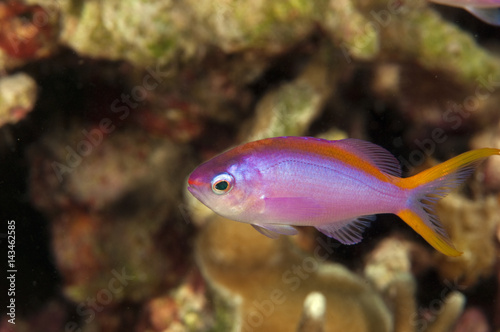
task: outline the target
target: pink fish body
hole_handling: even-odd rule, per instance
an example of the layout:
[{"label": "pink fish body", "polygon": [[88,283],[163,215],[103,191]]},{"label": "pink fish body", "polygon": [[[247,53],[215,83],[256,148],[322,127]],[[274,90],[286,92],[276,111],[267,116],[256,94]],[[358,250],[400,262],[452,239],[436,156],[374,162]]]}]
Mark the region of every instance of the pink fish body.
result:
[{"label": "pink fish body", "polygon": [[346,244],[361,242],[363,231],[376,214],[385,213],[397,214],[437,249],[448,255],[455,256],[462,254],[455,249],[438,220],[431,212],[433,203],[461,183],[473,170],[477,162],[491,155],[500,154],[499,149],[481,149],[468,152],[409,178],[402,178],[399,163],[388,151],[372,143],[355,139],[332,141],[308,137],[276,137],[244,144],[219,155],[201,165],[192,172],[188,181],[188,190],[204,204],[220,215],[233,220],[251,224],[260,232],[273,238],[280,234],[293,235],[298,231],[292,226],[313,226],[328,236],[333,237]]},{"label": "pink fish body", "polygon": [[438,4],[456,7],[464,8],[472,14],[481,20],[489,24],[496,26],[500,26],[500,0],[429,0]]}]

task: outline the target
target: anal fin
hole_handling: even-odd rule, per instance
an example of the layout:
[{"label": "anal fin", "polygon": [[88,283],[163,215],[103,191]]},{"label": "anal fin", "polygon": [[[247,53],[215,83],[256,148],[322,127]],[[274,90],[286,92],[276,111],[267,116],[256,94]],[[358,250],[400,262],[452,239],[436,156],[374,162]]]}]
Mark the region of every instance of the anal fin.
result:
[{"label": "anal fin", "polygon": [[376,219],[376,215],[371,215],[367,216],[361,216],[353,220],[339,221],[329,224],[318,226],[315,228],[324,234],[330,237],[332,237],[344,244],[356,244],[362,240],[362,234],[365,228],[369,226],[370,222]]},{"label": "anal fin", "polygon": [[278,238],[280,234],[287,235],[294,235],[298,234],[298,231],[294,227],[289,225],[275,224],[264,224],[266,225],[258,224],[252,224],[253,227],[260,233],[266,236],[274,239]]}]

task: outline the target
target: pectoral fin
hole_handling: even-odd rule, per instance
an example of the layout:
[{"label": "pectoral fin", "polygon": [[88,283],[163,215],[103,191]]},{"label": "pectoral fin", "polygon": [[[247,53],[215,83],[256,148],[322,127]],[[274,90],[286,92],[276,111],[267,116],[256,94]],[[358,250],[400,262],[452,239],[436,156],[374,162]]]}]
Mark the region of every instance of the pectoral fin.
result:
[{"label": "pectoral fin", "polygon": [[334,222],[334,223],[315,227],[324,234],[330,237],[332,237],[344,244],[356,244],[362,240],[362,234],[365,228],[369,225],[371,221],[375,220],[375,216],[373,215],[369,216],[362,216],[357,218],[353,220],[341,221]]},{"label": "pectoral fin", "polygon": [[264,225],[260,224],[252,224],[253,227],[260,233],[266,236],[274,239],[279,238],[280,234],[287,235],[294,235],[298,234],[298,231],[293,227],[288,225],[272,224],[268,224]]}]

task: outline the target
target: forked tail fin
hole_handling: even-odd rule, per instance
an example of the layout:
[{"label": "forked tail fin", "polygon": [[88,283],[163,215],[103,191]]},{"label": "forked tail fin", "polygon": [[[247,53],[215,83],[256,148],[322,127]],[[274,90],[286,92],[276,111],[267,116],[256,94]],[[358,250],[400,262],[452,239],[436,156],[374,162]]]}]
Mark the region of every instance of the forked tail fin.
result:
[{"label": "forked tail fin", "polygon": [[400,179],[398,184],[402,189],[411,190],[411,193],[405,207],[396,214],[402,219],[426,240],[430,244],[436,249],[446,255],[451,256],[458,256],[463,254],[455,248],[441,223],[435,214],[434,210],[434,206],[436,202],[465,181],[474,170],[477,165],[486,158],[493,155],[500,155],[500,149],[486,148],[466,152],[462,154],[413,176],[408,178]]}]

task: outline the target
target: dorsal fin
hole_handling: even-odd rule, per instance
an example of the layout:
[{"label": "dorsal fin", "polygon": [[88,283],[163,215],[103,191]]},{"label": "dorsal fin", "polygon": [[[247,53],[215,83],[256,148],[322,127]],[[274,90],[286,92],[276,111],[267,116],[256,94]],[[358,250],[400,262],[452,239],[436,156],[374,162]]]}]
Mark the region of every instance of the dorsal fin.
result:
[{"label": "dorsal fin", "polygon": [[336,144],[340,147],[352,152],[371,163],[384,173],[394,176],[401,177],[402,173],[399,161],[387,150],[373,143],[357,139],[350,138],[336,141],[332,141],[332,143]]},{"label": "dorsal fin", "polygon": [[362,240],[362,234],[364,230],[376,217],[373,214],[368,216],[361,216],[353,220],[339,221],[335,222],[331,224],[316,226],[316,230],[317,229],[324,234],[330,237],[332,237],[344,244],[356,244]]}]

